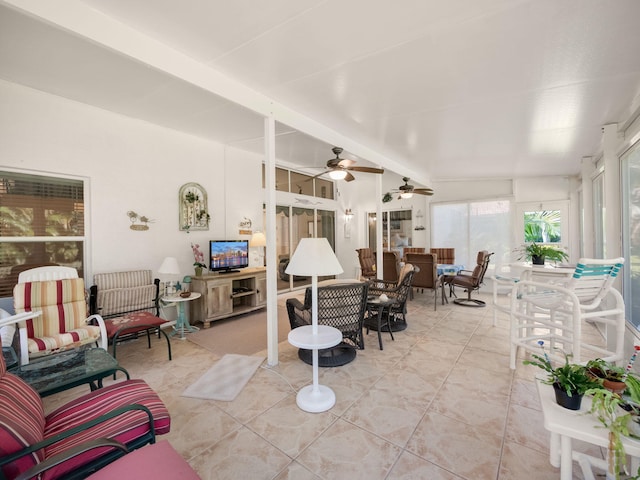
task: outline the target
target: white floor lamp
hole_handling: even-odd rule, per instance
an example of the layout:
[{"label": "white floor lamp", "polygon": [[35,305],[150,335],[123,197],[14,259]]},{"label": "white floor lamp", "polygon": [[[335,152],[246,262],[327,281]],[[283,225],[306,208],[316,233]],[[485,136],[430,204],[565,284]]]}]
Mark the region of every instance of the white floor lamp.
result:
[{"label": "white floor lamp", "polygon": [[336,328],[324,325],[318,325],[318,276],[323,276],[341,274],[343,270],[336,256],[326,238],[302,238],[299,243],[285,271],[288,275],[311,276],[312,280],[312,324],[292,329],[288,335],[288,342],[299,348],[312,350],[313,384],[302,388],[297,395],[297,405],[303,410],[314,413],[326,411],[335,404],[335,393],[328,387],[318,384],[318,349],[329,348],[336,345],[342,341],[342,333]]}]

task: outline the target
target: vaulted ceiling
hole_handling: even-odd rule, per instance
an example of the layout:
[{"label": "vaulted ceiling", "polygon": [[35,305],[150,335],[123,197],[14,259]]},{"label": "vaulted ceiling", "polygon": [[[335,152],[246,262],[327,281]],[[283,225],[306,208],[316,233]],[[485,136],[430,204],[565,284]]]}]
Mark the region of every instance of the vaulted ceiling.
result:
[{"label": "vaulted ceiling", "polygon": [[640,3],[636,0],[403,0],[397,3],[384,0],[180,0],[70,0],[62,3],[43,0],[0,0],[0,78],[251,151],[262,151],[263,115],[272,112],[277,121],[276,157],[294,164],[323,166],[336,143],[345,148],[345,157],[380,166],[425,182],[455,178],[579,174],[581,158],[599,153],[602,124],[627,121],[640,102]]}]

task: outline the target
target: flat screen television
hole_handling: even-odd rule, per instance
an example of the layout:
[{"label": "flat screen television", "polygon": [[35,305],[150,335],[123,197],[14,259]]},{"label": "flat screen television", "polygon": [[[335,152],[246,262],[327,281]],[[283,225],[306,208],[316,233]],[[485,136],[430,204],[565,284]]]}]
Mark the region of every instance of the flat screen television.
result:
[{"label": "flat screen television", "polygon": [[249,240],[211,240],[209,252],[210,254],[210,270],[216,272],[227,273],[240,271],[238,269],[249,267]]}]

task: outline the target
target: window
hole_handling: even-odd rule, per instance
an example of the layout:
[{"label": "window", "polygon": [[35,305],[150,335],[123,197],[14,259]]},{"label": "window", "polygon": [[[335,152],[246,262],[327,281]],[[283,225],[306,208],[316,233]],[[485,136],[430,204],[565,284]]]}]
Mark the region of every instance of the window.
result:
[{"label": "window", "polygon": [[511,251],[511,200],[496,200],[432,205],[432,235],[431,246],[437,248],[455,248],[456,263],[464,265],[469,268],[475,265],[477,251],[486,250],[495,254],[491,259],[490,268],[500,269],[503,263],[509,263]]},{"label": "window", "polygon": [[[313,176],[288,170],[280,167],[276,167],[276,190],[291,193],[318,197],[328,199],[334,199],[334,182],[330,180],[326,180],[321,178],[314,178]],[[262,185],[264,189],[266,184],[265,169],[265,165],[262,163]]]},{"label": "window", "polygon": [[85,229],[84,208],[84,181],[76,179],[50,177],[12,172],[0,171],[0,297],[10,297],[20,271],[40,265],[61,265],[75,267],[82,278],[84,266]]},{"label": "window", "polygon": [[537,243],[554,244],[556,247],[565,248],[568,243],[568,223],[569,201],[553,201],[551,202],[518,204],[516,217],[517,225],[515,226],[517,234],[515,240],[519,244],[535,242]]},{"label": "window", "polygon": [[626,260],[626,264],[623,270],[623,280],[626,318],[640,330],[640,144],[637,144],[623,156],[621,165],[622,183],[623,255]]},{"label": "window", "polygon": [[561,241],[561,213],[559,210],[532,211],[524,213],[524,237],[525,243],[557,243]]}]

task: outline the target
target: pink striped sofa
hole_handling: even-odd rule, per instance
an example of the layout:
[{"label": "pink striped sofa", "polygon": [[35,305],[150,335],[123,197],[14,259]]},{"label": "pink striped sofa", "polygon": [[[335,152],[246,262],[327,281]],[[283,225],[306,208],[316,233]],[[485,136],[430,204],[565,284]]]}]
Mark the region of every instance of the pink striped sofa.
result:
[{"label": "pink striped sofa", "polygon": [[[0,355],[0,478],[12,479],[43,461],[59,455],[65,456],[71,448],[98,438],[112,438],[133,449],[155,442],[155,435],[166,434],[170,429],[170,415],[159,396],[142,380],[127,380],[94,391],[78,398],[45,415],[42,402],[36,391],[20,378],[7,372],[3,357]],[[80,478],[122,456],[122,451],[108,447],[88,451],[72,458],[46,471],[41,477],[46,480]]]}]

